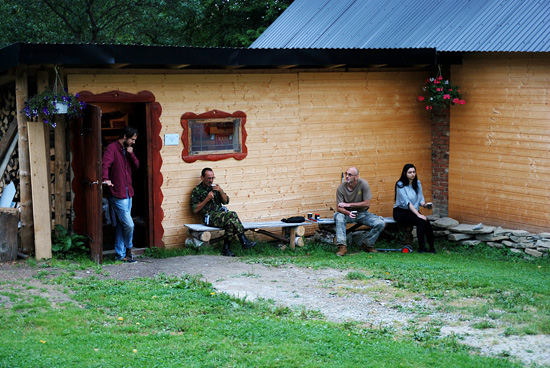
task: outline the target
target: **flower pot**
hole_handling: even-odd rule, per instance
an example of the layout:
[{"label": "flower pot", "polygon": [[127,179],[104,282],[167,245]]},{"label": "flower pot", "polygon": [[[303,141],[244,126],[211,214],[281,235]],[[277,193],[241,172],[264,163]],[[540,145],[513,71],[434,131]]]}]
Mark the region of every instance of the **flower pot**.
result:
[{"label": "flower pot", "polygon": [[64,104],[60,102],[55,102],[55,107],[57,111],[56,114],[66,114],[68,111],[68,105]]}]

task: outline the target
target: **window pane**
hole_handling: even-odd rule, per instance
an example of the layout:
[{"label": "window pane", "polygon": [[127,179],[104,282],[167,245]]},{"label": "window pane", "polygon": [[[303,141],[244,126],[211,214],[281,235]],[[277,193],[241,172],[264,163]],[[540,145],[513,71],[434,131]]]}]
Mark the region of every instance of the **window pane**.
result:
[{"label": "window pane", "polygon": [[191,133],[191,137],[190,154],[197,154],[201,152],[222,151],[241,152],[240,135],[241,119],[229,119],[221,121],[212,121],[208,119],[206,121],[202,120],[189,120],[189,129]]}]

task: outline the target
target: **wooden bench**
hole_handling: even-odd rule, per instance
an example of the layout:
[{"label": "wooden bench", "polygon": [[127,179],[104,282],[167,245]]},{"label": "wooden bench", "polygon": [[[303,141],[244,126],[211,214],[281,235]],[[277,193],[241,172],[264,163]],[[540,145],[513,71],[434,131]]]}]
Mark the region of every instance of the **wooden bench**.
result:
[{"label": "wooden bench", "polygon": [[[335,221],[332,217],[331,219],[322,219],[317,222],[320,230],[329,231],[335,233]],[[411,245],[413,239],[412,232],[413,226],[407,226],[402,228],[406,231],[404,242]],[[363,226],[367,226],[362,224],[355,223],[352,227],[347,228],[346,233],[348,234],[357,230]],[[398,225],[396,221],[395,221],[393,217],[383,217],[385,225]],[[384,228],[384,232],[388,233],[388,231]]]},{"label": "wooden bench", "polygon": [[[304,226],[308,226],[312,224],[311,222],[293,223],[288,223],[280,221],[268,221],[264,222],[243,222],[244,229],[269,236],[284,243],[288,243],[293,250],[296,245],[301,247],[305,245],[302,237],[305,233],[305,229]],[[203,242],[213,242],[221,239],[222,237],[212,239],[212,235],[211,232],[224,230],[221,228],[198,224],[185,224],[191,237]],[[283,234],[279,235],[265,229],[272,229],[274,228],[282,228]],[[283,245],[282,250],[286,249],[286,245]]]}]

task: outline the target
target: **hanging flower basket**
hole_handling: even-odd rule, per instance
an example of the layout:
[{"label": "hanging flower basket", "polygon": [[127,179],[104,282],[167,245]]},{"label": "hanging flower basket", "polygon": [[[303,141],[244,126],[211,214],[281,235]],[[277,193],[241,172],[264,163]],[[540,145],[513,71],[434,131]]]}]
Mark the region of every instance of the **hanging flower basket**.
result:
[{"label": "hanging flower basket", "polygon": [[443,77],[440,75],[435,78],[431,78],[427,79],[423,87],[424,95],[419,96],[418,100],[426,104],[426,110],[432,111],[430,110],[440,111],[445,109],[452,105],[458,104],[462,105],[466,103],[462,96],[459,86],[451,84],[450,80],[443,80]]},{"label": "hanging flower basket", "polygon": [[65,91],[56,91],[50,88],[48,88],[37,94],[25,102],[25,107],[23,111],[27,117],[34,121],[39,116],[43,118],[43,122],[55,128],[54,117],[55,114],[65,114],[69,118],[75,118],[82,115],[82,111],[86,106],[85,102],[78,101],[78,95],[69,94]]}]

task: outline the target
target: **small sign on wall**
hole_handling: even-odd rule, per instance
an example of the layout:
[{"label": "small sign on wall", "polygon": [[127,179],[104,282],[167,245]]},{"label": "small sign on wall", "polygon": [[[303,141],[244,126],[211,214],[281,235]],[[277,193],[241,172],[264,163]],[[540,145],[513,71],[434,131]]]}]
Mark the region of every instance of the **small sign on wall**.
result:
[{"label": "small sign on wall", "polygon": [[165,141],[164,145],[166,146],[173,145],[179,145],[179,134],[165,134],[164,139],[165,137]]}]

